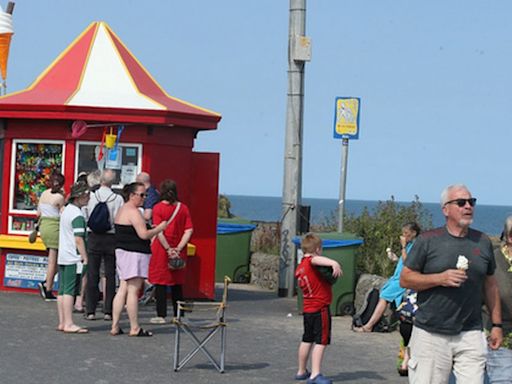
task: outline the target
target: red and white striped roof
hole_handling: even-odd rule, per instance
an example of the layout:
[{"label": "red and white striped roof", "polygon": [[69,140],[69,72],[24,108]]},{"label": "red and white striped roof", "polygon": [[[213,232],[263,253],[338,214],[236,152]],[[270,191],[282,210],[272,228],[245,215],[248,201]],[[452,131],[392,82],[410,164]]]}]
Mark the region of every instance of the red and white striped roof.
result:
[{"label": "red and white striped roof", "polygon": [[213,112],[168,95],[115,34],[105,22],[94,22],[87,27],[27,89],[0,97],[0,117],[9,118],[37,118],[78,119],[90,121],[183,125],[201,129],[215,129],[221,117],[218,113]]}]

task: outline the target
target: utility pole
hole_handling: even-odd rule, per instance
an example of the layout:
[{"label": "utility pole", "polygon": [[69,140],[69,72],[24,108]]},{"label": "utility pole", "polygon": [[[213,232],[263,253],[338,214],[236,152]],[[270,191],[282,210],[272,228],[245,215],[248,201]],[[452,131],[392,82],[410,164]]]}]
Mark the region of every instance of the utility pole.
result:
[{"label": "utility pole", "polygon": [[348,156],[348,152],[349,138],[342,138],[342,149],[341,168],[340,187],[338,207],[338,225],[337,229],[339,233],[343,233],[344,229],[344,220],[345,204],[346,188],[347,168]]},{"label": "utility pole", "polygon": [[301,200],[302,174],[302,147],[303,125],[304,75],[305,62],[311,60],[311,47],[310,40],[305,35],[306,0],[290,0],[289,21],[288,74],[288,87],[285,144],[284,165],[284,175],[282,205],[281,234],[278,296],[283,297],[292,297],[294,293],[294,280],[296,248],[292,239],[297,235],[299,222],[299,215]]}]

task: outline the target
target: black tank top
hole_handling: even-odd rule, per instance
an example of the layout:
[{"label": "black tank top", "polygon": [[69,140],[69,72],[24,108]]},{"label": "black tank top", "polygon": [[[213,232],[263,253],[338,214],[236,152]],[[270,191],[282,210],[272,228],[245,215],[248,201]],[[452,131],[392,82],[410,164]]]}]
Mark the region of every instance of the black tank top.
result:
[{"label": "black tank top", "polygon": [[150,244],[150,240],[143,240],[138,236],[136,231],[132,225],[115,224],[115,235],[116,243],[115,247],[128,251],[135,252],[150,254],[151,253]]}]

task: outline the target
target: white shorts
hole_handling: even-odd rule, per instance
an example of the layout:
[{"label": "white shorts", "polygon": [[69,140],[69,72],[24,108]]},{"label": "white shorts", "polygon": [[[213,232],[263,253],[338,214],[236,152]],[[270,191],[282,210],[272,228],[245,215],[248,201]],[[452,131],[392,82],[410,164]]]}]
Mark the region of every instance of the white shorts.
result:
[{"label": "white shorts", "polygon": [[452,368],[458,384],[482,384],[484,380],[484,374],[487,351],[487,344],[484,333],[478,330],[462,332],[458,335],[446,335],[431,333],[414,326],[410,342],[410,349],[411,357],[408,363],[409,383],[418,384],[447,384]]}]

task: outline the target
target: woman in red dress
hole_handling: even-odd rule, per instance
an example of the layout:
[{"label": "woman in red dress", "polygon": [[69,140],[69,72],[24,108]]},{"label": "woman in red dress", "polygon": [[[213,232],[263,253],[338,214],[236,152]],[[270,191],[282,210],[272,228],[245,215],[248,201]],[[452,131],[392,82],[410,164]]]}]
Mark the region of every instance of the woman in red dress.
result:
[{"label": "woman in red dress", "polygon": [[193,233],[193,226],[188,207],[184,204],[178,201],[177,187],[175,181],[167,179],[160,184],[160,191],[161,201],[153,207],[153,224],[157,225],[163,221],[169,222],[166,229],[154,240],[151,247],[152,255],[149,266],[149,282],[155,286],[155,292],[157,316],[149,321],[154,324],[165,324],[167,314],[167,286],[171,287],[174,316],[177,316],[177,301],[183,300],[182,286],[185,280],[185,268],[173,269],[169,268],[169,259],[180,258],[186,263],[187,255],[187,245]]}]

